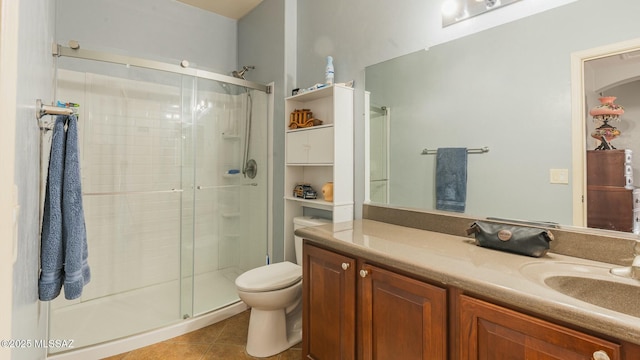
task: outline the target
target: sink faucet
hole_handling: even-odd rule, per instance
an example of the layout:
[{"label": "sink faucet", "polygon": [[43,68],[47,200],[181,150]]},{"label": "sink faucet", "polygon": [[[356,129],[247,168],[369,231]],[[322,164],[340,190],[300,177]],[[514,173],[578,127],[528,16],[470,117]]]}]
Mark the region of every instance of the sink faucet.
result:
[{"label": "sink faucet", "polygon": [[631,265],[627,267],[613,268],[610,271],[612,274],[620,276],[627,277],[638,280],[640,280],[640,242],[636,242],[636,244],[634,247],[634,258]]}]

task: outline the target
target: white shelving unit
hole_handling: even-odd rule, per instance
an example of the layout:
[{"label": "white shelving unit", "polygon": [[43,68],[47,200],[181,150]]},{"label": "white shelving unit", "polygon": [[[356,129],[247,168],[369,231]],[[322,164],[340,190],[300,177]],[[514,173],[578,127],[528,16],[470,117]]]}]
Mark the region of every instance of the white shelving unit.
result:
[{"label": "white shelving unit", "polygon": [[[285,195],[284,236],[285,260],[295,261],[293,218],[304,214],[304,208],[311,208],[330,211],[334,223],[353,219],[354,209],[353,174],[353,112],[354,92],[352,88],[339,85],[333,85],[328,87],[285,98],[285,162],[284,191]],[[323,125],[298,129],[289,129],[289,116],[295,109],[311,109],[313,117],[323,121]],[[318,199],[301,199],[293,196],[293,190],[298,183],[309,183],[318,193]],[[321,190],[323,185],[331,181],[334,185],[332,202],[324,201]]]}]

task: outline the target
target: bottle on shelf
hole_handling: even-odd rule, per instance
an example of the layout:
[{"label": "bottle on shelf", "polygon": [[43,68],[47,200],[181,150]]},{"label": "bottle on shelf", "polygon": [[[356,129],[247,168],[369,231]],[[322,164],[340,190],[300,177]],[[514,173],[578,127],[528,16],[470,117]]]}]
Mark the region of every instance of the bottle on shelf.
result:
[{"label": "bottle on shelf", "polygon": [[328,85],[333,85],[334,81],[334,71],[333,60],[332,56],[327,56],[327,62],[325,74],[325,84]]}]

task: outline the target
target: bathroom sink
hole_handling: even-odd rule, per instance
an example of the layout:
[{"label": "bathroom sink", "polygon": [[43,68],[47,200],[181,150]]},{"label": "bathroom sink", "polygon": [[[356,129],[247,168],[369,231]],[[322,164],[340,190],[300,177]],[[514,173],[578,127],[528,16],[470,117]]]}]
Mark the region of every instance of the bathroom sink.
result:
[{"label": "bathroom sink", "polygon": [[640,281],[613,275],[609,272],[610,268],[601,266],[577,264],[562,262],[541,262],[524,265],[520,271],[524,276],[541,284],[555,291],[573,298],[593,305],[640,318]]},{"label": "bathroom sink", "polygon": [[640,317],[640,284],[634,285],[619,282],[575,276],[553,276],[545,279],[545,284],[551,288],[557,291],[574,298],[594,305],[636,317]]}]

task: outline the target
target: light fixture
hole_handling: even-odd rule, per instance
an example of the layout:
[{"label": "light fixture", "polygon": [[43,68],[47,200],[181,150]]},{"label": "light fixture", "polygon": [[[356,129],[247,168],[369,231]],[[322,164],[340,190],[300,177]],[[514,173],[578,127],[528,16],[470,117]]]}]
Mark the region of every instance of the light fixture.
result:
[{"label": "light fixture", "polygon": [[516,2],[521,0],[443,0],[441,8],[442,22],[442,26],[445,27],[466,19],[491,11]]},{"label": "light fixture", "polygon": [[589,111],[589,113],[593,118],[594,121],[601,121],[604,123],[594,130],[591,134],[594,139],[600,140],[600,145],[594,149],[597,150],[609,150],[616,149],[609,143],[621,134],[620,130],[609,124],[610,121],[619,121],[620,115],[624,114],[624,110],[622,106],[613,103],[617,97],[613,96],[599,97],[600,104]]},{"label": "light fixture", "polygon": [[460,4],[458,1],[454,0],[445,0],[441,7],[442,16],[447,18],[451,18],[458,14],[460,9]]}]

